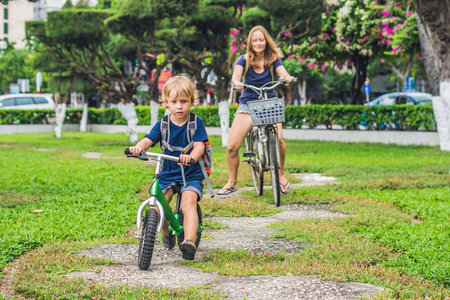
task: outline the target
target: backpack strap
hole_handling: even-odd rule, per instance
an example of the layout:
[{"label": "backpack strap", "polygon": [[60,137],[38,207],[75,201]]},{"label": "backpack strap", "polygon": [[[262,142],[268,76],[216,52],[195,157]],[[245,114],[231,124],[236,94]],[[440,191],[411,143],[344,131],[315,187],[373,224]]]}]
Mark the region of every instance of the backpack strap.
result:
[{"label": "backpack strap", "polygon": [[[191,148],[193,148],[193,143],[194,145],[193,138],[195,133],[197,129],[197,117],[194,113],[190,113],[189,119],[187,127],[187,133],[188,143],[189,143],[183,151],[183,153],[185,153]],[[203,159],[203,154],[198,161],[198,163],[199,163],[209,191],[211,198],[215,196],[210,182],[209,177],[206,171],[205,165]]]},{"label": "backpack strap", "polygon": [[207,174],[203,159],[201,156],[198,162],[200,164],[202,172],[206,182],[210,195],[210,196],[212,199],[215,195],[213,191],[212,186],[210,182],[208,174]]},{"label": "backpack strap", "polygon": [[188,144],[185,149],[190,150],[188,149],[193,149],[193,138],[195,133],[197,129],[197,115],[193,114],[194,113],[189,113],[189,118],[187,126],[187,136]]},{"label": "backpack strap", "polygon": [[165,150],[170,150],[168,151],[173,152],[177,150],[169,144],[170,138],[170,115],[165,115],[161,121],[160,125],[161,139],[160,143],[161,149],[163,154],[165,154]]}]

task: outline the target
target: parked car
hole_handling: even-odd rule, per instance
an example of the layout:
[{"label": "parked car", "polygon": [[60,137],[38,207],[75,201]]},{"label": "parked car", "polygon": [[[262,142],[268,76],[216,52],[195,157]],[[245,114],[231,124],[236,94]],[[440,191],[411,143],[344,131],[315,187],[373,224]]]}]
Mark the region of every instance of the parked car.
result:
[{"label": "parked car", "polygon": [[[432,105],[432,95],[428,93],[412,92],[395,92],[393,93],[389,93],[382,95],[374,100],[370,102],[365,104],[365,106],[384,106],[405,104],[408,105]],[[402,128],[398,122],[384,122],[380,124],[374,124],[368,127],[368,121],[364,120],[360,122],[361,126],[370,130],[378,129],[381,130],[401,130]],[[375,116],[375,113],[372,113],[372,116]],[[361,115],[365,116],[366,112]],[[394,114],[394,112],[391,113]]]},{"label": "parked car", "polygon": [[364,105],[369,106],[375,106],[379,105],[384,106],[401,104],[418,105],[432,105],[432,95],[428,93],[414,92],[396,92],[384,94],[374,100]]},{"label": "parked car", "polygon": [[9,94],[7,95],[0,95],[0,109],[55,109],[55,103],[53,99],[53,94]]}]

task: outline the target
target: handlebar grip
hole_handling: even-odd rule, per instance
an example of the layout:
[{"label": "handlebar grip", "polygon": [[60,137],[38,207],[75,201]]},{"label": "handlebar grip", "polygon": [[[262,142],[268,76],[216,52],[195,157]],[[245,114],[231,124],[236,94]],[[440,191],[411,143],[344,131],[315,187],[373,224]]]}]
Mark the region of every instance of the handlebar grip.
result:
[{"label": "handlebar grip", "polygon": [[128,157],[126,158],[130,157],[139,158],[141,160],[147,161],[148,159],[148,157],[146,155],[146,151],[143,150],[139,155],[132,154],[130,150],[128,149],[130,148],[126,148],[124,151],[124,154]]},{"label": "handlebar grip", "polygon": [[194,159],[191,159],[191,161],[189,163],[191,166],[197,163]]},{"label": "handlebar grip", "polygon": [[243,87],[241,88],[245,89],[247,88],[247,85],[245,84],[235,84],[237,85],[233,85],[233,89],[236,90],[238,86],[239,87]]}]

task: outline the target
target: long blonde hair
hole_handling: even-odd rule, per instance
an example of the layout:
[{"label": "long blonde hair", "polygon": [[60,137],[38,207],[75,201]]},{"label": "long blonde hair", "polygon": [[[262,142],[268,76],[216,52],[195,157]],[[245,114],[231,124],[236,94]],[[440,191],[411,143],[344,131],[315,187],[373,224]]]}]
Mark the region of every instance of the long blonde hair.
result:
[{"label": "long blonde hair", "polygon": [[247,42],[247,51],[246,60],[249,64],[249,66],[253,67],[257,67],[256,54],[253,50],[253,41],[252,37],[254,32],[258,31],[262,32],[266,41],[266,47],[264,53],[264,68],[265,70],[269,69],[271,65],[275,62],[277,58],[281,58],[282,57],[281,53],[278,48],[277,45],[270,36],[267,31],[263,26],[260,25],[253,27],[250,31],[248,35]]},{"label": "long blonde hair", "polygon": [[191,105],[198,105],[198,94],[192,81],[188,75],[184,74],[182,74],[175,76],[171,77],[165,84],[162,90],[162,101],[163,99],[162,106],[165,108],[167,108],[166,102],[169,100],[169,96],[172,90],[176,90],[176,97],[185,96],[186,100],[190,101]]}]

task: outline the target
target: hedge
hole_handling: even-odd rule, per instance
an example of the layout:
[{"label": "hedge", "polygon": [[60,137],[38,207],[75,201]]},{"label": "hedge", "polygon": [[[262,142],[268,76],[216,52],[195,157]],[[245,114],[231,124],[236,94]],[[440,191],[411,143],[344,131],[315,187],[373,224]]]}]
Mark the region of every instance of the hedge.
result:
[{"label": "hedge", "polygon": [[[386,129],[416,131],[414,130],[431,131],[436,131],[435,119],[431,105],[422,105],[418,106],[406,105],[382,106],[338,105],[323,105],[293,106],[289,105],[285,109],[286,119],[285,126],[296,128],[307,127],[314,128],[320,125],[325,125],[327,129],[332,129],[334,125],[340,125],[344,129],[359,129],[359,124],[374,130],[382,130]],[[53,110],[0,110],[0,124],[47,124],[53,122],[55,115]],[[128,124],[116,108],[89,108],[88,119],[89,124]],[[202,118],[208,127],[220,127],[220,119],[217,106],[210,107],[195,107],[191,110]],[[135,106],[140,125],[150,124],[150,108],[146,106]],[[76,124],[80,122],[82,109],[70,109],[66,111],[66,124]],[[230,107],[230,125],[237,107]],[[164,109],[159,107],[158,117],[162,118],[164,114]]]}]

